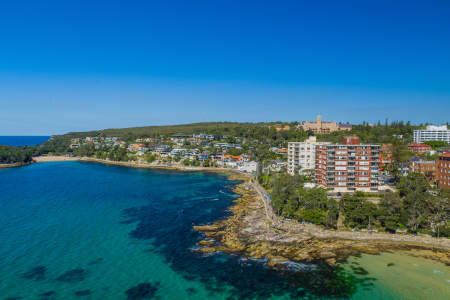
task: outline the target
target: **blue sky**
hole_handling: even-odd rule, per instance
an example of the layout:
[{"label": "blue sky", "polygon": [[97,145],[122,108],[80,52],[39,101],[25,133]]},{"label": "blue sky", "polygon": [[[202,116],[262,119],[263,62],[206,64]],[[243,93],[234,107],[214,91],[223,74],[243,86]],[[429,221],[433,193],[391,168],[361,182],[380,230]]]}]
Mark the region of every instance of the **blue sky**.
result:
[{"label": "blue sky", "polygon": [[325,119],[355,123],[385,119],[440,123],[450,120],[450,1],[129,1],[18,1],[2,2],[0,13],[0,135],[42,135],[95,129],[209,121],[288,121],[314,119],[319,112]]}]

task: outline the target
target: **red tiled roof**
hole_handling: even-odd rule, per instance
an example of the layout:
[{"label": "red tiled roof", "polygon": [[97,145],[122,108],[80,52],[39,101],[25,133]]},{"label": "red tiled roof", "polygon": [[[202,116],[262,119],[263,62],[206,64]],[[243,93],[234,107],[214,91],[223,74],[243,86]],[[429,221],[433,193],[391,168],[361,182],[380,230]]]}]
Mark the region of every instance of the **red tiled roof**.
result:
[{"label": "red tiled roof", "polygon": [[411,144],[407,147],[432,147],[426,144],[422,144],[415,143]]},{"label": "red tiled roof", "polygon": [[446,157],[450,158],[450,152],[447,152],[442,154],[441,153],[440,157]]}]

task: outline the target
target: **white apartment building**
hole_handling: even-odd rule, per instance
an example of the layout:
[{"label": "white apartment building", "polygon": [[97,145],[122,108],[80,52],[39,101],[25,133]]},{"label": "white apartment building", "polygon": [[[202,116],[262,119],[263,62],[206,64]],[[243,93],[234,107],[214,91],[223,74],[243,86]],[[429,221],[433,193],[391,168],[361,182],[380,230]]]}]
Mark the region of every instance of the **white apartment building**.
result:
[{"label": "white apartment building", "polygon": [[287,168],[289,174],[294,175],[295,173],[295,169],[299,167],[299,171],[302,175],[306,170],[315,170],[316,166],[316,146],[330,144],[329,142],[317,142],[316,137],[312,136],[303,142],[288,142],[288,164]]},{"label": "white apartment building", "polygon": [[448,143],[450,143],[450,130],[447,129],[447,125],[439,126],[428,125],[425,130],[414,130],[413,132],[414,138],[414,142],[417,143],[422,143],[428,141],[434,140],[439,141],[444,141]]}]

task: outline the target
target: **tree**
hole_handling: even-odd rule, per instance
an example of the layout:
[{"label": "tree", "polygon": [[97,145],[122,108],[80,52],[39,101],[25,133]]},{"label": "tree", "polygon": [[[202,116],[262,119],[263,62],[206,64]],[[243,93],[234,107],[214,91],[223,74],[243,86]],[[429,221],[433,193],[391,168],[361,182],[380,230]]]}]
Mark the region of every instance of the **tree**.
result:
[{"label": "tree", "polygon": [[402,207],[401,199],[398,193],[386,193],[382,198],[379,204],[379,218],[382,226],[389,232],[395,233],[398,228],[401,227],[400,218]]},{"label": "tree", "polygon": [[356,194],[352,195],[347,194],[342,197],[341,202],[342,202],[341,206],[343,210],[345,217],[344,224],[351,227],[364,228],[368,227],[370,220],[375,220],[377,215],[377,206],[373,203],[367,201],[362,195],[357,192]]},{"label": "tree", "polygon": [[404,143],[397,139],[395,139],[392,143],[392,161],[391,165],[387,168],[390,174],[391,174],[395,183],[399,182],[401,178],[401,169],[406,161],[410,158],[410,154],[407,147]]}]

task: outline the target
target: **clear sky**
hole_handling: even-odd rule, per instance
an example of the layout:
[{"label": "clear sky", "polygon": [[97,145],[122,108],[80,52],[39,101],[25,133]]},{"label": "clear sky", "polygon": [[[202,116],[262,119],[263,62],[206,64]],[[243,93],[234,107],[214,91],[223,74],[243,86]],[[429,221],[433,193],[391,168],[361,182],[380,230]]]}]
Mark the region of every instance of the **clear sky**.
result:
[{"label": "clear sky", "polygon": [[320,113],[327,120],[358,123],[364,121],[404,120],[439,123],[450,121],[450,1],[299,1],[231,1],[131,1],[113,1],[79,0],[75,1],[18,0],[2,2],[0,6],[0,135],[43,135],[95,129],[210,121],[277,121],[312,120]]}]

